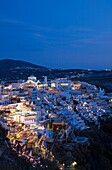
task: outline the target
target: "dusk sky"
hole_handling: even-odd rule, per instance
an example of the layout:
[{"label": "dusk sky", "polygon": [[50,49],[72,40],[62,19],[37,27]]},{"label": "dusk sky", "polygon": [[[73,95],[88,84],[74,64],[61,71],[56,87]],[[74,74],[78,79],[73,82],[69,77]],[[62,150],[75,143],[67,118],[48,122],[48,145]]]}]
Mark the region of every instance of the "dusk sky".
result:
[{"label": "dusk sky", "polygon": [[59,0],[0,0],[0,59],[4,59],[7,58],[28,61],[33,63],[51,68],[74,68],[95,69],[99,69],[112,68],[112,0]]}]

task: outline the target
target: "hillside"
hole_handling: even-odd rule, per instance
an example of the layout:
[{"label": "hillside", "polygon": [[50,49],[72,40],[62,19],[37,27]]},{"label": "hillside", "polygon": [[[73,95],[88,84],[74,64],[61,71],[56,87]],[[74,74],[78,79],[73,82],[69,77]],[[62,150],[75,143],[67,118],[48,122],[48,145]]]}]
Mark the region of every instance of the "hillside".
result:
[{"label": "hillside", "polygon": [[4,59],[5,60],[0,60],[0,79],[3,80],[11,80],[26,79],[29,75],[34,74],[38,76],[38,75],[42,73],[43,76],[43,72],[47,72],[48,70],[47,68],[40,66],[27,62],[18,60]]},{"label": "hillside", "polygon": [[4,59],[5,60],[0,60],[0,67],[1,65],[0,69],[5,69],[3,68],[7,69],[11,69],[10,68],[14,69],[18,69],[22,68],[27,69],[35,69],[33,68],[38,69],[47,69],[44,67],[40,66],[24,61],[18,60]]},{"label": "hillside", "polygon": [[61,78],[68,78],[72,80],[73,81],[85,81],[89,83],[94,84],[99,87],[99,86],[103,88],[108,92],[111,92],[112,90],[112,70],[92,70],[74,69],[51,69],[27,62],[18,60],[4,59],[6,60],[0,60],[0,80],[8,81],[9,80],[28,79],[26,78],[32,74],[35,75],[39,80],[43,79],[43,76],[48,76],[48,79]]}]

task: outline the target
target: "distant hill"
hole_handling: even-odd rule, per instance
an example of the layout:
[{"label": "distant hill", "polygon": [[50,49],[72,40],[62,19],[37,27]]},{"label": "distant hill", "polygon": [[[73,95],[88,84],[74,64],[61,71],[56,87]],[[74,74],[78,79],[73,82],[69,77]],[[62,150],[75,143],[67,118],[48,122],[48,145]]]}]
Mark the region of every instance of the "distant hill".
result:
[{"label": "distant hill", "polygon": [[11,80],[25,79],[25,81],[28,77],[29,76],[33,74],[35,76],[39,79],[42,80],[43,78],[43,76],[48,76],[48,79],[61,78],[67,78],[72,80],[73,81],[85,81],[89,83],[94,84],[103,88],[106,89],[107,92],[112,92],[112,70],[92,70],[74,69],[51,69],[41,66],[27,62],[18,60],[4,59],[6,60],[0,60],[0,80],[8,81]]},{"label": "distant hill", "polygon": [[5,60],[0,60],[0,79],[3,80],[10,80],[25,79],[32,74],[35,74],[37,76],[41,74],[42,72],[42,76],[44,71],[44,73],[48,71],[49,69],[45,67],[39,66],[38,65],[23,61],[18,60],[4,59]]},{"label": "distant hill", "polygon": [[3,59],[5,60],[0,60],[0,69],[47,69],[47,68],[33,64],[25,61],[17,60],[7,59]]}]

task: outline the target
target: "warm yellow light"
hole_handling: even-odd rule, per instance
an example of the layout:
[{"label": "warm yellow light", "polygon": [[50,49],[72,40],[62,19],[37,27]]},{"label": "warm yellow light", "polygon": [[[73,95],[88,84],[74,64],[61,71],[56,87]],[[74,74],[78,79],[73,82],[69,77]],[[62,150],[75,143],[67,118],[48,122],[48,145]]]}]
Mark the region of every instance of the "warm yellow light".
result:
[{"label": "warm yellow light", "polygon": [[72,164],[72,166],[76,166],[77,164],[77,162],[75,160]]},{"label": "warm yellow light", "polygon": [[51,87],[56,87],[56,84],[55,83],[51,83]]},{"label": "warm yellow light", "polygon": [[17,132],[16,137],[19,138],[20,138],[20,136]]},{"label": "warm yellow light", "polygon": [[61,83],[61,86],[68,86],[70,84],[66,83]]}]

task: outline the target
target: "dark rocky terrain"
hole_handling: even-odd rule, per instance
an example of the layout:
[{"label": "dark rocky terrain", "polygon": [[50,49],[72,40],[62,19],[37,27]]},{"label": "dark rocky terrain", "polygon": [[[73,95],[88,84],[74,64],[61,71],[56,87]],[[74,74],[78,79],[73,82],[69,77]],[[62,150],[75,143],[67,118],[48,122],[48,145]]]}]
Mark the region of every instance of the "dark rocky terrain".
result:
[{"label": "dark rocky terrain", "polygon": [[93,127],[89,130],[85,130],[77,134],[80,136],[84,136],[88,138],[89,138],[89,144],[85,145],[73,143],[68,143],[67,146],[64,142],[63,144],[56,143],[53,151],[55,156],[60,160],[60,162],[65,164],[66,166],[70,166],[75,160],[77,163],[77,167],[74,169],[79,170],[112,170],[112,118],[106,121],[102,121],[101,124],[101,129],[98,130],[96,127],[92,126]]}]

